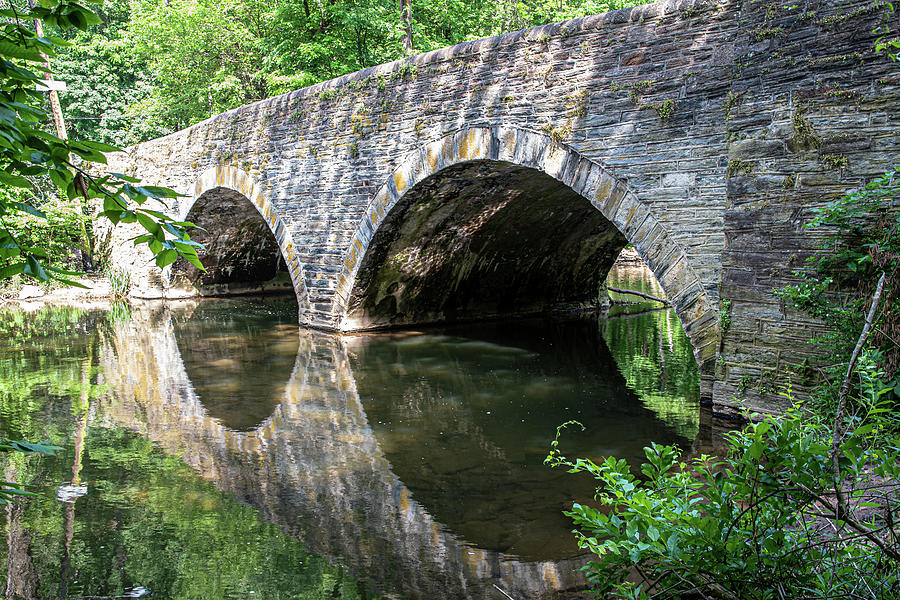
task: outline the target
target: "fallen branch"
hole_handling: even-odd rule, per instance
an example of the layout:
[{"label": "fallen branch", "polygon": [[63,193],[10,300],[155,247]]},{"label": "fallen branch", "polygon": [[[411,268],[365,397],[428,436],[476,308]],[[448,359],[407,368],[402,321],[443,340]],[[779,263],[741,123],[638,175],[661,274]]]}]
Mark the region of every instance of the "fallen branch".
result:
[{"label": "fallen branch", "polygon": [[838,404],[833,427],[832,444],[832,470],[834,481],[836,503],[834,507],[836,520],[847,523],[852,527],[865,534],[868,539],[880,547],[883,551],[896,560],[900,560],[900,553],[889,547],[865,526],[854,519],[850,513],[846,496],[842,487],[842,479],[839,465],[841,440],[844,432],[843,421],[843,415],[850,390],[852,377],[856,364],[873,325],[884,287],[887,273],[883,272],[878,282],[864,326],[851,356],[846,373],[839,392]]},{"label": "fallen branch", "polygon": [[671,303],[667,300],[651,295],[640,292],[629,290],[612,287],[608,285],[607,289],[612,292],[637,296],[646,299],[653,301],[660,302],[667,306],[671,306]]}]

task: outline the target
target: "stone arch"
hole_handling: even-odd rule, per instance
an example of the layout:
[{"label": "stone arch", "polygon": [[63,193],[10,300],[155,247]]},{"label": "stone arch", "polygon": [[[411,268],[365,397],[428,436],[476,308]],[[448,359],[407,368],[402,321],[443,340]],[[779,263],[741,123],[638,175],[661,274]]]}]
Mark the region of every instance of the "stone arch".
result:
[{"label": "stone arch", "polygon": [[457,164],[476,161],[492,161],[536,169],[562,183],[587,200],[631,242],[654,274],[670,299],[694,348],[694,352],[702,371],[708,376],[718,347],[718,321],[715,301],[708,294],[684,250],[625,181],[616,178],[609,169],[541,133],[516,127],[496,126],[467,128],[430,143],[409,154],[392,173],[371,200],[344,255],[338,280],[333,315],[341,330],[353,329],[346,321],[349,303],[362,261],[380,224],[403,196],[422,180]]},{"label": "stone arch", "polygon": [[297,300],[301,317],[308,313],[309,305],[303,266],[298,257],[288,228],[269,199],[265,188],[248,173],[234,166],[217,165],[208,169],[199,176],[194,187],[194,192],[188,201],[181,203],[178,211],[180,220],[186,220],[191,211],[204,195],[217,189],[228,190],[240,195],[252,205],[264,220],[278,245],[283,260],[288,271]]}]

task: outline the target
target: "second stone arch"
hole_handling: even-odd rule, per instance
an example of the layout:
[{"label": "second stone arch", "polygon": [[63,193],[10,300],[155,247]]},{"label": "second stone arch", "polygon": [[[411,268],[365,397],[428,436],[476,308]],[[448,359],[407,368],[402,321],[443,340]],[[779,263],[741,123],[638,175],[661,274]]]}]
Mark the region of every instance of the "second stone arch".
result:
[{"label": "second stone arch", "polygon": [[605,299],[604,277],[621,249],[631,242],[667,293],[693,345],[700,367],[710,367],[715,356],[718,335],[715,303],[706,292],[687,255],[632,189],[600,164],[536,131],[501,126],[464,129],[421,147],[402,161],[372,198],[349,245],[340,268],[332,317],[335,328],[345,331],[434,322],[442,322],[593,306]]}]

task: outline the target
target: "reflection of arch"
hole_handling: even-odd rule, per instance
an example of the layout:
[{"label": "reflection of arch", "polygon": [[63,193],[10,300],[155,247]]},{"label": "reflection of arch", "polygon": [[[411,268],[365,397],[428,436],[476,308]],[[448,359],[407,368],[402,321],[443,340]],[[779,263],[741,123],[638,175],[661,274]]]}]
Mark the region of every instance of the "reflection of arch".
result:
[{"label": "reflection of arch", "polygon": [[426,145],[407,157],[395,170],[374,196],[344,256],[333,311],[343,331],[352,328],[346,321],[348,306],[362,261],[379,226],[402,197],[420,181],[458,163],[486,160],[508,163],[538,170],[561,182],[591,202],[634,246],[657,278],[670,299],[693,345],[698,362],[702,365],[715,356],[717,333],[716,305],[709,297],[685,252],[648,208],[624,182],[615,178],[606,168],[543,134],[514,127],[498,126],[489,128],[480,127],[463,130]]},{"label": "reflection of arch", "polygon": [[117,325],[103,345],[102,359],[113,392],[104,398],[101,415],[150,438],[166,452],[174,453],[219,488],[254,508],[286,533],[305,542],[312,551],[348,566],[352,574],[364,573],[385,590],[407,592],[410,596],[454,599],[495,598],[494,581],[520,599],[540,597],[546,592],[583,586],[583,558],[528,562],[501,553],[474,548],[441,526],[398,479],[381,450],[359,398],[343,340],[339,337],[310,331],[299,331],[300,347],[289,382],[275,411],[252,431],[233,431],[209,414],[198,397],[182,361],[173,325],[173,313],[168,306],[149,311],[134,311],[131,321]]},{"label": "reflection of arch", "polygon": [[219,188],[231,190],[240,194],[257,210],[267,224],[279,247],[290,277],[300,308],[301,314],[308,310],[308,297],[304,277],[304,269],[299,260],[287,227],[267,197],[266,190],[246,172],[233,166],[218,165],[207,170],[198,178],[194,188],[194,193],[190,200],[180,205],[179,220],[185,220],[199,199],[205,194]]}]

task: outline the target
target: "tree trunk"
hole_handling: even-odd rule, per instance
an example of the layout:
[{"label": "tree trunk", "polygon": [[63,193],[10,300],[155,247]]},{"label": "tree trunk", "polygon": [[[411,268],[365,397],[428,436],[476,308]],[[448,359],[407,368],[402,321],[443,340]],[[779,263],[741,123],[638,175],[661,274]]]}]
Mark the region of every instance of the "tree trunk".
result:
[{"label": "tree trunk", "polygon": [[405,32],[401,39],[404,54],[408,56],[414,54],[413,43],[413,37],[411,15],[411,0],[400,0],[401,6],[401,17],[405,31]]}]

